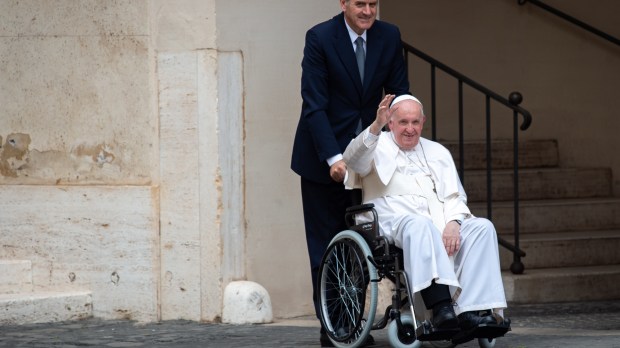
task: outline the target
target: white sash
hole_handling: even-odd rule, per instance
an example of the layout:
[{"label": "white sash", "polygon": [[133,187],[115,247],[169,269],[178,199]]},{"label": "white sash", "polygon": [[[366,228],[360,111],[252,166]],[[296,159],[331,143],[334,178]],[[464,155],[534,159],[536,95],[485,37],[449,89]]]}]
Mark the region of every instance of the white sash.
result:
[{"label": "white sash", "polygon": [[416,176],[413,182],[412,177],[395,171],[387,186],[383,184],[375,170],[372,170],[368,175],[363,178],[363,199],[365,203],[380,197],[406,195],[416,195],[426,199],[432,221],[439,231],[443,233],[446,224],[443,209],[443,203],[438,199],[434,183],[430,175],[424,175]]}]

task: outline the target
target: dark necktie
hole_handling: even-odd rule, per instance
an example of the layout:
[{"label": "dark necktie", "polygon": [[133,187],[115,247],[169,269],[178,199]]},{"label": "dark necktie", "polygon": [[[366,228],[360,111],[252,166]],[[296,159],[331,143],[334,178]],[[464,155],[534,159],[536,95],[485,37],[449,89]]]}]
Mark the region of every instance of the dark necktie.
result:
[{"label": "dark necktie", "polygon": [[355,50],[358,67],[360,75],[362,81],[363,83],[364,77],[365,54],[365,52],[363,46],[364,41],[362,37],[358,37],[355,41],[356,46],[356,50]]}]

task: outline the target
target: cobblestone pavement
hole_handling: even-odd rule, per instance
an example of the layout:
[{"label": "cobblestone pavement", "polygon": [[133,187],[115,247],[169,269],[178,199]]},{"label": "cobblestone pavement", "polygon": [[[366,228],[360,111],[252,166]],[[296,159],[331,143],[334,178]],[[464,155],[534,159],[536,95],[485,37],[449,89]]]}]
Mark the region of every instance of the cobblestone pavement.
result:
[{"label": "cobblestone pavement", "polygon": [[[318,347],[318,322],[311,317],[275,321],[271,324],[253,325],[233,325],[200,323],[185,321],[168,321],[159,323],[141,324],[129,321],[106,321],[91,319],[71,322],[0,327],[0,347],[56,347],[60,348],[83,347],[174,347],[187,348],[210,347]],[[495,347],[525,348],[538,347],[559,347],[563,348],[576,347],[600,348],[620,347],[620,301],[573,303],[511,306],[507,312],[512,321],[512,330],[504,337],[497,339]],[[372,331],[376,342],[373,347],[378,348],[390,347],[387,336],[387,329]],[[457,346],[463,348],[478,347],[476,340]],[[433,347],[426,342],[423,347]]]}]

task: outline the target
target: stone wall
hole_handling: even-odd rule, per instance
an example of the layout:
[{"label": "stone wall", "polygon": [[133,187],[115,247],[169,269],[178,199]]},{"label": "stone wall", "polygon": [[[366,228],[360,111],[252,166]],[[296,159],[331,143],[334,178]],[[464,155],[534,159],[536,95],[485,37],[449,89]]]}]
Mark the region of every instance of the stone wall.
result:
[{"label": "stone wall", "polygon": [[129,318],[142,321],[166,319],[214,320],[221,314],[221,217],[227,215],[218,210],[222,185],[218,160],[217,113],[218,56],[215,47],[214,1],[146,1],[61,0],[57,1],[0,1],[0,194],[3,200],[0,215],[0,258],[32,260],[34,290],[89,290],[93,292],[94,315],[103,318]]},{"label": "stone wall", "polygon": [[80,184],[146,185],[151,184],[157,152],[157,121],[152,114],[150,89],[149,38],[146,1],[58,1],[52,2],[30,1],[1,1],[0,6],[0,70],[2,81],[0,99],[0,138],[3,152],[0,156],[0,184],[35,184],[39,185]]}]

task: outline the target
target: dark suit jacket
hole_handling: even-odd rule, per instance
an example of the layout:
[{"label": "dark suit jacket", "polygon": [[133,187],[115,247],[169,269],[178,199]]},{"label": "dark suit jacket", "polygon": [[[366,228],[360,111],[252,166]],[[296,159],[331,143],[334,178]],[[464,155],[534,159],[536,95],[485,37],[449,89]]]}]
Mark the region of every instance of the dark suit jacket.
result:
[{"label": "dark suit jacket", "polygon": [[365,78],[362,86],[352,43],[346,27],[343,12],[329,20],[317,25],[307,32],[302,66],[301,92],[303,101],[301,114],[294,141],[291,168],[303,178],[320,183],[330,183],[329,168],[325,160],[342,152],[353,138],[360,118],[365,129],[376,118],[376,111],[384,93],[397,95],[409,93],[409,84],[404,62],[400,32],[396,26],[377,20],[367,32],[365,71]]}]

